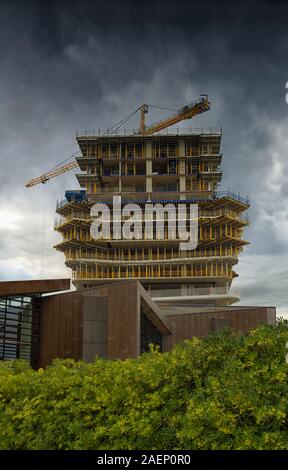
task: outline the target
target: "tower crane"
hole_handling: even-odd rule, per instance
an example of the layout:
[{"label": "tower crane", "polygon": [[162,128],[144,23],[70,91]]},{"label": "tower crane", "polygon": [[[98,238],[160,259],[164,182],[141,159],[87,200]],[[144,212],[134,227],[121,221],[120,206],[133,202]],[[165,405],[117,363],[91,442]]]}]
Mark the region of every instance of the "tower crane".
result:
[{"label": "tower crane", "polygon": [[[184,120],[190,119],[197,115],[207,111],[211,108],[210,102],[207,95],[201,95],[200,98],[188,105],[180,108],[176,113],[147,127],[145,123],[145,116],[148,111],[150,105],[145,104],[141,105],[138,109],[127,117],[121,120],[119,126],[107,133],[108,135],[112,135],[124,123],[138,111],[140,110],[140,126],[137,135],[151,135],[170,126],[178,123]],[[72,162],[60,165],[38,177],[32,179],[27,182],[26,187],[29,188],[41,183],[45,183],[51,179],[61,174],[76,168],[79,165],[75,159]],[[74,154],[71,158],[75,156]]]}]

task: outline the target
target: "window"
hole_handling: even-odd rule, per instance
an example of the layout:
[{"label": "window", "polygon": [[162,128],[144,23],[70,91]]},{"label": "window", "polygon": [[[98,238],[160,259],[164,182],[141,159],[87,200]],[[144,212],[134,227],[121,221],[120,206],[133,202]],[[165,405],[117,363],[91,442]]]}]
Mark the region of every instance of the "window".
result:
[{"label": "window", "polygon": [[149,351],[150,344],[152,344],[159,347],[160,352],[162,352],[162,336],[158,329],[155,326],[149,319],[146,314],[142,310],[141,314],[140,327],[140,345],[141,343],[140,350],[141,354]]},{"label": "window", "polygon": [[40,322],[40,296],[19,296],[17,297],[4,297],[0,298],[0,359],[6,360],[19,358],[29,360],[32,366],[36,366],[38,361],[38,350]]}]

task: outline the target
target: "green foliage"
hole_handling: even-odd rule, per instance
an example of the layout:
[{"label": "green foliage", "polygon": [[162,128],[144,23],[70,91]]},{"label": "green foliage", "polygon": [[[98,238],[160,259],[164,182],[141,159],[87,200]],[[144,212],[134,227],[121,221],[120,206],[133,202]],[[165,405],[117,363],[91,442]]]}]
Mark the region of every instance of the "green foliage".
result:
[{"label": "green foliage", "polygon": [[178,345],[169,353],[162,354],[153,349],[139,358],[120,361],[98,359],[92,364],[70,360],[57,360],[45,370],[34,371],[24,361],[0,362],[0,449],[7,449],[157,449],[288,449],[288,365],[285,360],[288,324],[280,321],[276,326],[263,325],[247,335],[238,335],[228,331],[222,331],[205,339],[195,338]]}]

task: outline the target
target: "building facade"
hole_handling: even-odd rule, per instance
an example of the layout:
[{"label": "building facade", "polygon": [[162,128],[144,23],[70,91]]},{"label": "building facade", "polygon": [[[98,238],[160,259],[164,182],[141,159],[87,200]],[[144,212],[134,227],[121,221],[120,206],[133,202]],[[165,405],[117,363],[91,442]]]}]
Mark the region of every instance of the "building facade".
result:
[{"label": "building facade", "polygon": [[[164,310],[170,306],[228,306],[239,300],[239,292],[230,287],[237,274],[234,270],[239,254],[247,243],[242,237],[243,230],[248,223],[246,212],[250,201],[230,192],[220,192],[218,187],[221,180],[221,132],[209,129],[173,134],[168,133],[145,136],[139,134],[113,135],[91,132],[80,132],[77,136],[81,154],[77,159],[80,171],[76,176],[82,190],[66,191],[64,200],[58,202],[56,211],[58,215],[55,225],[56,230],[62,235],[62,241],[56,245],[56,249],[64,253],[66,265],[72,269],[73,282],[77,289],[98,286],[104,283],[127,279],[138,280],[158,305]],[[179,248],[179,239],[172,240],[168,238],[168,219],[164,220],[164,237],[149,240],[144,237],[140,240],[107,239],[94,240],[90,235],[91,220],[90,209],[96,201],[111,206],[115,195],[121,196],[121,204],[136,203],[142,206],[147,202],[166,204],[173,203],[176,207],[180,204],[197,204],[199,213],[198,244],[196,249],[182,252]]]},{"label": "building facade", "polygon": [[26,359],[34,368],[45,367],[57,358],[70,358],[92,362],[98,357],[109,359],[120,359],[135,358],[149,350],[151,344],[158,347],[162,353],[171,350],[175,344],[195,336],[204,337],[210,332],[225,328],[245,333],[262,323],[274,324],[276,319],[275,307],[183,307],[182,312],[176,312],[172,305],[169,312],[164,313],[137,280],[126,280],[115,281],[82,290],[70,291],[70,279],[52,279],[48,280],[36,280],[0,282],[0,360]]},{"label": "building facade", "polygon": [[37,368],[39,363],[40,338],[41,316],[41,302],[43,294],[71,289],[70,288],[70,279],[51,279],[49,280],[9,281],[0,281],[0,360],[12,360],[17,358],[29,361],[33,367]]}]

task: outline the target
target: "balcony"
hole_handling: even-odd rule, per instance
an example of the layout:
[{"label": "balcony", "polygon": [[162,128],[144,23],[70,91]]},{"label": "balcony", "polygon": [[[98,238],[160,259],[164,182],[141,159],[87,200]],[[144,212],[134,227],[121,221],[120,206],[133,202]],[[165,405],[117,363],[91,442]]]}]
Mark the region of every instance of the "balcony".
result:
[{"label": "balcony", "polygon": [[[93,269],[87,265],[85,270],[84,266],[73,271],[73,279],[143,279],[147,280],[156,279],[158,280],[163,279],[177,279],[214,278],[219,278],[221,277],[227,279],[235,277],[231,269],[225,269],[221,266],[215,266],[208,269],[210,270],[202,269],[186,269],[185,273],[175,267],[168,269],[163,269],[159,272],[158,268],[152,269],[141,267],[137,268],[137,267],[117,267],[115,266],[111,268],[99,269],[99,266]],[[188,297],[191,295],[186,293],[185,296]],[[176,296],[180,296],[179,292]]]},{"label": "balcony", "polygon": [[230,249],[223,247],[221,247],[221,252],[219,248],[214,250],[207,250],[198,252],[195,250],[186,255],[183,256],[183,252],[168,253],[167,255],[154,253],[150,254],[143,254],[142,250],[136,255],[116,254],[107,252],[91,253],[87,252],[73,253],[66,253],[66,260],[73,261],[77,263],[93,263],[122,264],[135,264],[139,265],[148,263],[155,264],[160,262],[165,263],[171,263],[175,264],[181,262],[182,264],[195,263],[206,260],[211,261],[226,257],[230,258],[237,259],[238,254]]},{"label": "balcony", "polygon": [[155,302],[159,303],[163,302],[167,302],[169,300],[180,300],[184,301],[195,300],[201,300],[205,301],[209,300],[220,300],[229,299],[235,302],[240,300],[240,289],[228,289],[224,287],[204,287],[202,288],[192,288],[186,290],[176,289],[154,290],[150,291],[149,294]]}]

